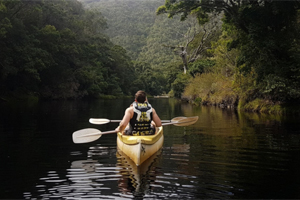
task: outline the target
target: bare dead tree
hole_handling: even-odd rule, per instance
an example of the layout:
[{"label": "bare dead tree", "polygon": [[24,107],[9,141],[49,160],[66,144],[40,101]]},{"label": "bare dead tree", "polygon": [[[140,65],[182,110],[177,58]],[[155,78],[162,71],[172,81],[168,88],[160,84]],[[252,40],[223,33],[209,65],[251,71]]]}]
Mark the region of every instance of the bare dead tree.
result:
[{"label": "bare dead tree", "polygon": [[[220,21],[221,15],[219,14],[214,13],[209,16],[209,21],[203,25],[199,25],[199,23],[197,22],[195,17],[190,16],[194,18],[188,20],[187,22],[187,26],[188,26],[186,34],[180,34],[183,36],[184,40],[184,44],[176,46],[165,45],[163,46],[168,47],[172,49],[177,54],[182,58],[184,69],[184,73],[185,75],[188,69],[188,64],[191,63],[200,58],[205,51],[211,48],[211,43],[210,45],[211,40],[217,33],[221,26],[221,19]],[[197,48],[190,48],[190,44],[197,38],[199,42],[198,43],[196,47]]]}]

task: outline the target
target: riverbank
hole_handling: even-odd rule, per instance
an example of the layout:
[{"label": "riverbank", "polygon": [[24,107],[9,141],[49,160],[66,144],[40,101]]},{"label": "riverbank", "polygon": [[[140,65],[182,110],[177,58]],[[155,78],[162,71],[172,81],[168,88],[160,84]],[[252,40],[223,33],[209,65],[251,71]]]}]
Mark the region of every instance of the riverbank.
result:
[{"label": "riverbank", "polygon": [[[267,100],[259,99],[255,99],[251,101],[248,101],[243,98],[241,98],[237,95],[222,95],[214,94],[202,99],[202,98],[194,96],[182,96],[180,100],[183,102],[187,102],[196,106],[215,106],[224,109],[235,109],[240,111],[251,112],[263,113],[276,114],[280,114],[289,113],[300,114],[300,105],[296,103],[290,104],[285,104],[281,102],[274,102]],[[41,100],[38,96],[30,94],[32,95],[17,95],[0,96],[0,102],[21,101],[35,102]],[[108,99],[129,98],[133,98],[133,96],[123,96],[125,95],[120,96],[106,95],[100,94],[94,99],[105,99],[110,100]],[[157,96],[153,96],[149,95],[148,98],[157,98]],[[169,96],[168,96],[168,98],[174,98]],[[162,99],[167,97],[163,96]],[[50,100],[55,100],[54,98]]]},{"label": "riverbank", "polygon": [[273,102],[269,100],[260,99],[258,98],[251,101],[247,101],[244,99],[237,96],[228,96],[225,98],[218,101],[215,100],[220,98],[214,98],[212,99],[208,98],[204,100],[203,101],[200,97],[194,98],[191,96],[182,96],[181,101],[190,103],[196,106],[202,106],[200,105],[209,106],[215,106],[224,109],[235,109],[240,111],[251,112],[263,113],[276,114],[283,114],[287,113],[292,114],[300,114],[300,105],[297,103],[292,103],[288,104],[280,102]]},{"label": "riverbank", "polygon": [[[60,98],[59,99],[51,98],[44,98],[36,94],[32,94],[28,93],[28,94],[15,93],[12,93],[8,94],[0,96],[0,102],[22,101],[41,101],[39,100],[46,101],[67,100],[75,100],[76,98],[69,98],[64,99]],[[119,96],[114,95],[98,94],[100,95],[89,97],[91,96],[81,97],[83,98],[78,98],[76,99],[103,99],[108,100],[124,98],[134,98],[134,95],[117,95]],[[149,95],[148,94],[148,98],[154,98],[153,96]]]},{"label": "riverbank", "polygon": [[[275,114],[294,113],[300,113],[299,106],[300,99],[292,101],[284,97],[273,96],[265,94],[257,85],[253,86],[254,79],[251,77],[239,77],[238,82],[235,76],[227,77],[219,73],[203,73],[193,78],[187,78],[187,80],[182,86],[183,90],[181,93],[181,100],[198,106],[201,105],[216,106],[222,108],[236,109],[240,111]],[[282,99],[282,101],[278,101],[278,99]]]}]

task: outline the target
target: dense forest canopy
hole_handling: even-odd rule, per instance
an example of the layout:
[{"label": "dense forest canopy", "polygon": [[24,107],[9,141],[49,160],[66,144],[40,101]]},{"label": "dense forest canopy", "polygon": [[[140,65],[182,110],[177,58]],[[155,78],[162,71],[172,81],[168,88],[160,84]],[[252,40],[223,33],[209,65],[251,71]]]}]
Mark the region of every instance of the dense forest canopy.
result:
[{"label": "dense forest canopy", "polygon": [[153,0],[149,1],[143,0],[97,0],[91,1],[81,0],[84,4],[87,9],[97,10],[100,11],[107,21],[108,27],[105,32],[115,44],[119,45],[125,48],[133,60],[137,59],[142,49],[147,43],[147,38],[150,34],[151,29],[154,24],[157,17],[155,12],[158,6],[159,6],[164,2],[161,0]]},{"label": "dense forest canopy", "polygon": [[40,1],[0,0],[0,46],[1,50],[0,59],[0,86],[4,96],[6,93],[25,94],[31,94],[46,98],[75,98],[87,96],[97,96],[100,94],[110,94],[114,95],[129,94],[133,92],[128,85],[135,76],[130,58],[126,55],[126,51],[120,46],[114,45],[107,36],[103,34],[108,25],[100,12],[84,9],[81,3],[77,1],[68,1],[62,0],[48,1],[38,0]]},{"label": "dense forest canopy", "polygon": [[174,78],[174,71],[180,71],[180,66],[169,67],[171,62],[175,62],[180,58],[169,49],[162,46],[162,44],[169,44],[176,45],[182,38],[178,31],[185,32],[184,24],[178,20],[170,20],[162,16],[156,16],[156,8],[164,2],[160,0],[147,1],[143,0],[137,1],[115,1],[109,0],[87,1],[75,1],[59,0],[47,1],[43,0],[33,1],[11,0],[0,0],[0,17],[1,29],[0,33],[1,57],[0,68],[1,72],[0,85],[3,96],[13,94],[18,97],[22,94],[33,95],[45,98],[65,98],[96,97],[100,94],[109,95],[132,95],[136,90],[141,89],[145,90],[150,94],[154,95],[169,91]]},{"label": "dense forest canopy", "polygon": [[[170,92],[172,85],[178,74],[182,72],[184,67],[181,54],[186,51],[191,52],[192,56],[189,61],[198,58],[199,52],[208,47],[212,38],[210,34],[206,35],[206,41],[201,43],[203,48],[197,53],[192,53],[198,45],[198,41],[202,39],[202,35],[204,31],[196,21],[193,15],[183,22],[179,20],[181,18],[174,16],[173,20],[164,15],[156,15],[156,10],[160,5],[164,3],[164,0],[95,0],[81,0],[87,9],[96,9],[100,11],[107,20],[108,28],[105,32],[113,42],[125,48],[128,54],[134,61],[134,67],[139,75],[135,83],[139,83],[140,87],[144,89],[151,94],[160,94],[164,92]],[[198,72],[199,65],[194,63],[192,71]],[[181,46],[187,46],[187,40],[190,40],[189,47],[182,51]],[[217,17],[219,24],[221,22],[219,17]],[[193,37],[193,43],[191,39]]]},{"label": "dense forest canopy", "polygon": [[47,98],[63,98],[96,97],[100,94],[109,95],[131,95],[140,88],[153,95],[165,93],[179,97],[183,97],[202,102],[235,104],[239,102],[248,103],[263,100],[276,104],[282,102],[297,102],[300,97],[299,20],[299,1],[219,0],[90,0],[71,1],[63,0],[43,1],[0,0],[0,45],[1,49],[0,60],[0,85],[3,95],[25,93]]},{"label": "dense forest canopy", "polygon": [[[157,11],[158,14],[164,13],[168,13],[169,17],[177,15],[181,15],[181,20],[185,20],[187,16],[192,14],[197,16],[199,23],[205,22],[209,13],[215,12],[224,13],[223,24],[223,34],[218,42],[220,43],[226,39],[227,46],[226,53],[235,50],[235,56],[232,68],[234,70],[232,82],[235,83],[234,90],[246,91],[246,93],[237,95],[245,95],[248,101],[256,98],[267,99],[273,101],[298,101],[300,94],[300,83],[299,40],[299,19],[299,1],[269,1],[253,0],[249,1],[239,0],[226,1],[214,0],[193,0],[189,1],[177,0],[166,0],[164,5],[160,6]],[[218,60],[221,58],[215,55],[213,59]],[[218,44],[214,49],[221,48]]]}]

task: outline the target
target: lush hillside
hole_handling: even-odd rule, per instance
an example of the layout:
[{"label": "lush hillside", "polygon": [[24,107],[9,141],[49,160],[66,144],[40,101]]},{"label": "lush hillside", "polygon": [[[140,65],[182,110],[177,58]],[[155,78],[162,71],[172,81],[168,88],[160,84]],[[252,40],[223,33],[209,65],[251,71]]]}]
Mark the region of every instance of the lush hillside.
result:
[{"label": "lush hillside", "polygon": [[233,105],[252,110],[264,110],[261,105],[269,108],[299,102],[300,97],[299,42],[299,13],[300,3],[296,1],[283,2],[279,1],[266,2],[258,1],[244,1],[237,5],[232,1],[198,1],[144,0],[90,0],[72,1],[59,0],[53,1],[22,1],[9,0],[0,2],[0,88],[3,96],[10,94],[26,94],[39,96],[45,98],[66,98],[95,97],[101,95],[122,95],[132,94],[140,88],[153,95],[160,94],[165,92],[178,97],[185,97],[198,103],[211,104]]},{"label": "lush hillside", "polygon": [[182,23],[176,15],[173,19],[168,18],[167,15],[156,15],[157,8],[164,3],[164,0],[96,0],[92,1],[88,0],[81,0],[88,9],[100,11],[106,19],[108,25],[107,34],[113,42],[125,48],[128,54],[135,62],[135,69],[139,75],[137,82],[140,88],[144,89],[148,92],[154,94],[170,91],[172,82],[176,79],[176,74],[180,73],[182,68],[180,64],[182,62],[180,56],[176,54],[173,47],[177,46],[184,45],[186,40],[184,36],[187,32],[190,24],[186,21]]},{"label": "lush hillside", "polygon": [[[184,19],[191,14],[196,15],[200,23],[205,22],[209,23],[212,20],[206,20],[208,16],[214,13],[224,13],[222,33],[217,42],[213,42],[210,51],[211,55],[210,59],[216,63],[210,69],[206,69],[205,73],[201,73],[185,82],[185,95],[199,102],[211,104],[233,104],[245,109],[259,111],[281,112],[283,107],[293,104],[299,105],[300,97],[300,66],[299,53],[300,5],[299,1],[234,1],[216,0],[204,1],[166,0],[165,5],[160,6],[157,11],[160,15],[168,13],[170,17],[179,15]],[[193,63],[189,63],[189,68],[196,63],[202,64],[204,60],[199,59]]]},{"label": "lush hillside", "polygon": [[182,34],[186,31],[184,23],[180,22],[176,16],[175,19],[170,19],[165,16],[156,16],[156,9],[165,2],[163,0],[96,0],[92,1],[88,0],[81,0],[84,4],[86,8],[99,10],[107,20],[108,28],[106,31],[107,34],[114,43],[124,47],[127,51],[129,56],[134,60],[150,63],[150,65],[160,65],[177,58],[170,49],[163,46],[164,45],[177,45],[182,38],[181,34]]},{"label": "lush hillside", "polygon": [[77,1],[66,1],[62,0],[48,1],[22,1],[9,0],[0,2],[0,82],[1,96],[11,96],[32,95],[51,99],[65,98],[96,97],[102,94],[110,95],[131,94],[133,92],[128,85],[135,76],[134,70],[131,61],[123,48],[112,43],[104,32],[107,24],[104,18],[99,12],[84,9],[81,3]]},{"label": "lush hillside", "polygon": [[[107,33],[113,40],[128,50],[129,55],[136,61],[135,69],[147,69],[144,77],[153,77],[150,83],[157,79],[162,80],[159,84],[153,84],[152,90],[166,83],[165,92],[172,89],[175,96],[181,97],[183,93],[187,98],[210,104],[227,104],[231,105],[244,104],[251,109],[260,110],[261,104],[272,105],[279,105],[283,103],[298,102],[300,97],[299,88],[299,60],[297,56],[299,51],[299,13],[300,3],[293,1],[284,3],[280,1],[268,2],[264,3],[259,1],[242,2],[236,5],[233,1],[158,1],[148,1],[144,0],[134,1],[125,0],[121,1],[101,0],[87,3],[88,7],[99,8],[107,20],[109,27]],[[190,15],[198,18],[198,27],[192,25]],[[179,70],[184,66],[184,74]],[[155,17],[155,12],[159,14]]]}]

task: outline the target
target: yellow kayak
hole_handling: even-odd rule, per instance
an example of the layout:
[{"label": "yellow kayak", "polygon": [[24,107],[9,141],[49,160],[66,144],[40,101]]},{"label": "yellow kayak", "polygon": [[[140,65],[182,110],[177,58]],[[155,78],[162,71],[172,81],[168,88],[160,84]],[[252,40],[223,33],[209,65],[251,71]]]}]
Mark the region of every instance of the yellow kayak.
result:
[{"label": "yellow kayak", "polygon": [[138,166],[140,165],[146,160],[158,151],[162,147],[164,139],[163,132],[163,127],[157,127],[156,130],[156,134],[154,135],[142,136],[132,136],[124,135],[120,132],[118,132],[117,141],[117,145],[118,149],[122,151],[125,154]]}]

